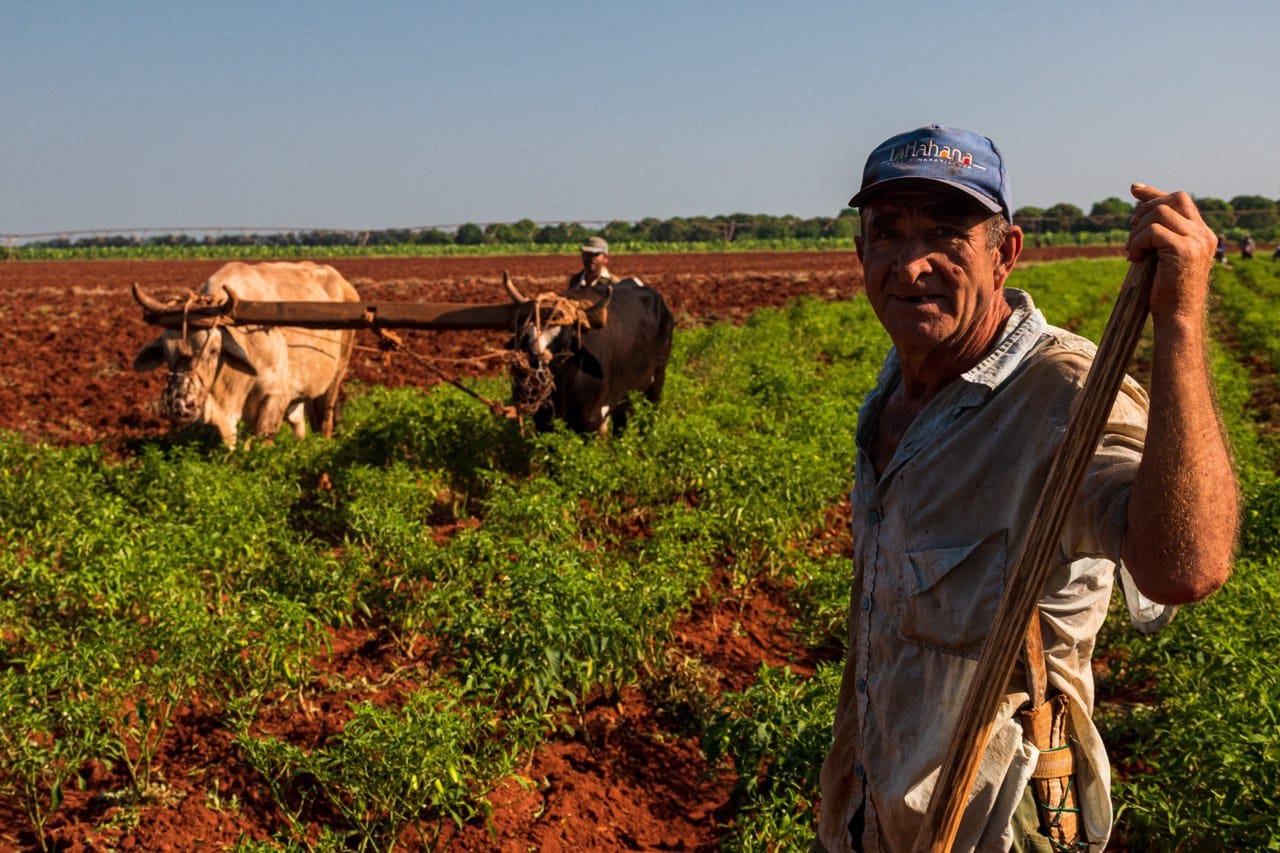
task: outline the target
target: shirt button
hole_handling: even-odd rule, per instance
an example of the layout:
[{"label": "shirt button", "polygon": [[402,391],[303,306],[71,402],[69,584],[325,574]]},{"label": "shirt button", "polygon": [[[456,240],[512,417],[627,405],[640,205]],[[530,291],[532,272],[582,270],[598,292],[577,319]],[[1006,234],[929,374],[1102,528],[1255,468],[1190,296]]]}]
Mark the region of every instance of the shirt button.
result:
[{"label": "shirt button", "polygon": [[879,523],[881,519],[881,515],[878,511],[872,510],[868,515],[868,519],[869,523],[873,525]]},{"label": "shirt button", "polygon": [[870,597],[864,597],[862,601],[862,609],[865,611],[870,611],[872,604]]},{"label": "shirt button", "polygon": [[859,692],[866,693],[867,683],[865,679],[859,678],[856,683],[856,687]]},{"label": "shirt button", "polygon": [[864,767],[860,764],[855,764],[854,771],[854,775],[859,778],[862,778],[864,774]]}]

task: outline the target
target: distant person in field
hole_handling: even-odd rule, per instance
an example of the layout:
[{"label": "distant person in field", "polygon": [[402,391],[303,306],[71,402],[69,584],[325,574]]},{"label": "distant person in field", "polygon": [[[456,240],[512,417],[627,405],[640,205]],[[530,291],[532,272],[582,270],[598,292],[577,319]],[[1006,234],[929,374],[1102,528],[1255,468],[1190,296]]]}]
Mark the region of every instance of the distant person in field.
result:
[{"label": "distant person in field", "polygon": [[[1028,293],[1006,286],[1023,246],[1023,232],[1013,222],[1005,159],[994,142],[976,133],[934,125],[899,134],[879,145],[866,160],[860,189],[848,203],[862,214],[856,249],[864,271],[865,295],[893,344],[857,417],[855,482],[851,493],[854,570],[847,658],[836,707],[832,743],[821,773],[822,798],[816,850],[908,851],[915,840],[980,653],[1095,349],[1091,342],[1048,324]],[[1135,183],[1128,258],[1159,257],[1149,305],[1154,329],[1150,392],[1126,377],[1064,529],[1055,570],[1039,604],[1041,653],[1028,655],[1007,687],[955,844],[954,850],[1103,850],[1112,828],[1108,756],[1091,717],[1095,698],[1090,658],[1118,575],[1133,623],[1150,632],[1169,622],[1178,606],[1207,597],[1228,578],[1237,523],[1237,492],[1206,365],[1206,300],[1216,241],[1190,196]],[[1032,707],[1029,673],[1049,684],[1044,700]]]},{"label": "distant person in field", "polygon": [[605,284],[617,281],[607,267],[609,258],[607,241],[598,236],[594,236],[587,239],[580,249],[582,264],[582,270],[572,275],[569,282],[569,288],[589,287],[597,284]]},{"label": "distant person in field", "polygon": [[1252,259],[1255,248],[1255,244],[1251,234],[1245,233],[1240,242],[1241,255],[1242,259]]},{"label": "distant person in field", "polygon": [[1273,252],[1272,259],[1275,260],[1280,260],[1280,244],[1278,244]]},{"label": "distant person in field", "polygon": [[1228,247],[1228,242],[1225,234],[1219,234],[1217,238],[1217,243],[1214,256],[1214,261],[1218,263],[1226,263],[1226,258]]}]

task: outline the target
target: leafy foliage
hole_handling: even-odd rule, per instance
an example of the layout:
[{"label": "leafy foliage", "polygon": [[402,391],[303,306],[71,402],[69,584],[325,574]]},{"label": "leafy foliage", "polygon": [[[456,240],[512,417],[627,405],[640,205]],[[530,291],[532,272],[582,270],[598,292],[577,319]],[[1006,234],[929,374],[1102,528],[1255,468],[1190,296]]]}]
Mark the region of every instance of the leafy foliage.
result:
[{"label": "leafy foliage", "polygon": [[460,824],[486,812],[488,785],[512,772],[521,748],[526,746],[531,727],[520,719],[500,721],[482,706],[462,701],[455,686],[425,688],[408,697],[399,710],[360,703],[342,731],[321,747],[308,751],[278,739],[241,736],[237,742],[252,764],[262,772],[281,806],[292,815],[295,827],[300,826],[316,806],[325,805],[344,817],[352,849],[390,851],[409,829],[417,831],[417,847],[425,847],[431,839],[424,836],[424,821],[447,816]]},{"label": "leafy foliage", "polygon": [[[1280,272],[1263,260],[1216,268],[1213,283],[1218,311],[1239,349],[1218,349],[1213,363],[1223,418],[1233,444],[1244,501],[1243,531],[1233,575],[1224,588],[1202,604],[1182,610],[1173,624],[1154,637],[1136,637],[1122,618],[1110,620],[1101,641],[1109,650],[1113,690],[1120,694],[1138,692],[1147,702],[1099,709],[1106,739],[1122,746],[1115,794],[1127,843],[1135,847],[1176,845],[1188,849],[1275,849],[1280,846],[1280,830],[1272,817],[1280,802],[1266,769],[1280,761],[1280,724],[1273,710],[1280,705],[1280,671],[1269,662],[1278,640],[1275,621],[1264,617],[1280,605],[1275,579],[1280,563],[1280,467],[1274,440],[1259,434],[1269,425],[1255,421],[1251,398],[1254,388],[1274,396],[1274,373],[1280,347],[1275,339],[1274,296],[1280,293]],[[1252,373],[1235,357],[1269,364],[1269,371]]]},{"label": "leafy foliage", "polygon": [[762,668],[757,683],[742,693],[721,696],[721,710],[711,719],[704,737],[704,749],[713,761],[731,755],[740,776],[736,793],[741,803],[726,848],[746,850],[808,850],[818,798],[818,776],[830,735],[842,666],[834,663],[820,668],[812,679],[797,679],[789,669]]}]

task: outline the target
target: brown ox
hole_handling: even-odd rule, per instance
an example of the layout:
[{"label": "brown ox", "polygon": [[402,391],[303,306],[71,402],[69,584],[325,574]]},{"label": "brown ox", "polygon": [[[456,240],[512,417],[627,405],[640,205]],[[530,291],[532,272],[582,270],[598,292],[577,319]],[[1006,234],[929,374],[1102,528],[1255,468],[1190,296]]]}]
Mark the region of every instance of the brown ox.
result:
[{"label": "brown ox", "polygon": [[[170,370],[162,406],[175,425],[203,422],[215,426],[227,448],[235,448],[239,420],[250,424],[254,437],[273,438],[286,419],[299,439],[305,436],[307,425],[329,437],[332,432],[340,385],[347,368],[355,336],[354,331],[246,325],[208,328],[166,329],[160,337],[144,346],[134,359],[133,370],[148,371],[166,364]],[[240,299],[256,301],[359,301],[357,291],[332,267],[308,262],[247,264],[233,261],[218,269],[201,288],[200,294],[225,296],[229,289]]]}]

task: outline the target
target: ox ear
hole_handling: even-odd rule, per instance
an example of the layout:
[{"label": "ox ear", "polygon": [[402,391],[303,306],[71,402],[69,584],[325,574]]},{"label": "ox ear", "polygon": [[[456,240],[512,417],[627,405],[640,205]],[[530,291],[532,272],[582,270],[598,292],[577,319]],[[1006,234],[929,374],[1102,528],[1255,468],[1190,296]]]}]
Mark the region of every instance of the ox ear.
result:
[{"label": "ox ear", "polygon": [[258,375],[256,368],[245,350],[230,330],[224,327],[219,330],[222,336],[221,349],[222,358],[228,363],[240,370],[254,376]]},{"label": "ox ear", "polygon": [[611,285],[606,288],[606,294],[594,303],[586,308],[584,312],[590,328],[595,329],[603,328],[606,324],[608,312],[607,310],[613,293],[613,289]]},{"label": "ox ear", "polygon": [[167,364],[163,335],[147,344],[138,352],[134,358],[132,365],[133,370],[139,372],[151,371]]}]

